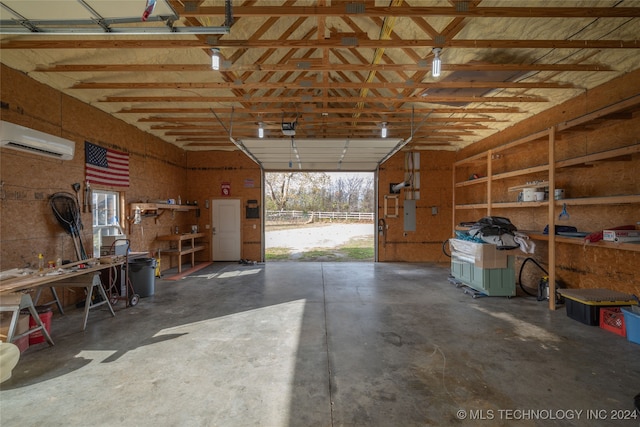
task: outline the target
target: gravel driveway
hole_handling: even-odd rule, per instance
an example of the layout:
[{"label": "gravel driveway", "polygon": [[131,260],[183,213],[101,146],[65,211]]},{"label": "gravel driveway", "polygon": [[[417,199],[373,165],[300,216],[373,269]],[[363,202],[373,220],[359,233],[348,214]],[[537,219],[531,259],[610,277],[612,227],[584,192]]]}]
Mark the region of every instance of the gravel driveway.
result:
[{"label": "gravel driveway", "polygon": [[265,231],[266,244],[266,248],[289,248],[294,252],[300,252],[315,248],[331,248],[339,246],[347,242],[352,238],[357,237],[371,237],[374,233],[374,224],[330,224],[321,226],[315,225],[310,227],[269,231]]}]

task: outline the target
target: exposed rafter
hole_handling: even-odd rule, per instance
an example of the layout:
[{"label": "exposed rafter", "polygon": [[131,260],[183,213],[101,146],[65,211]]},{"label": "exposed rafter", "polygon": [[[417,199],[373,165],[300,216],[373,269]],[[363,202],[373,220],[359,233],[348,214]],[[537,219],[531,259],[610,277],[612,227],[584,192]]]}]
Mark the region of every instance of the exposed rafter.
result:
[{"label": "exposed rafter", "polygon": [[[362,1],[348,2],[354,4],[360,3],[363,7],[356,11],[349,12],[347,4],[342,4],[320,7],[298,6],[281,7],[277,6],[240,6],[233,9],[235,16],[254,17],[267,16],[324,17],[341,17],[347,15],[352,16],[375,17],[393,16],[398,17],[459,17],[482,18],[570,18],[627,17],[640,17],[640,9],[632,7],[621,7],[617,8],[601,7],[556,7],[552,4],[548,7],[529,7],[523,2],[522,6],[512,7],[480,7],[464,9],[453,7],[424,7],[405,5],[390,7],[373,7]],[[178,10],[181,16],[199,17],[208,16],[219,16],[224,14],[224,7],[200,7],[190,11],[183,9]]]},{"label": "exposed rafter", "polygon": [[562,40],[540,39],[533,40],[501,39],[464,39],[448,40],[443,43],[438,43],[431,39],[421,39],[403,40],[399,39],[381,40],[343,38],[316,40],[243,40],[219,39],[210,43],[196,40],[181,40],[177,39],[157,40],[130,40],[115,37],[111,39],[81,40],[45,40],[41,39],[31,40],[17,40],[13,39],[2,43],[2,49],[190,49],[205,49],[213,47],[243,49],[309,49],[318,48],[351,49],[359,48],[374,49],[380,48],[391,49],[422,48],[432,48],[438,46],[445,48],[498,49],[543,49],[547,48],[566,49],[640,49],[640,40],[636,39],[588,40]]},{"label": "exposed rafter", "polygon": [[[103,34],[80,37],[45,34],[3,35],[0,30],[1,62],[185,150],[278,149],[289,152],[290,140],[279,143],[282,119],[297,119],[296,137],[313,142],[318,157],[340,157],[346,146],[351,147],[341,166],[362,167],[362,158],[376,155],[382,161],[394,150],[460,149],[614,78],[640,68],[639,39],[640,0],[626,0],[605,8],[601,0],[538,2],[515,2],[506,6],[482,7],[488,2],[477,0],[441,2],[438,7],[429,7],[421,0],[396,0],[385,3],[364,1],[235,0],[231,18],[222,1],[158,0],[164,8],[144,23],[130,19],[142,11],[136,2],[102,2],[98,0],[79,0],[67,3],[78,7],[74,16],[89,13]],[[24,18],[23,33],[57,25],[53,22],[68,19],[49,2],[43,1],[38,9],[21,0],[0,0],[0,4],[13,9],[15,19]],[[441,47],[441,77],[432,76],[432,47]],[[211,70],[211,50],[218,47],[222,59],[219,70]],[[119,27],[139,26],[140,34],[118,34]],[[258,123],[263,125],[269,145],[257,138]],[[390,140],[381,140],[379,129],[386,122]],[[208,34],[214,27],[230,27],[227,34]],[[146,30],[168,32],[162,35],[143,35]],[[68,32],[83,31],[69,22]]]},{"label": "exposed rafter", "polygon": [[[281,71],[334,71],[339,69],[343,71],[417,71],[430,69],[426,62],[422,63],[384,64],[351,64],[317,63],[312,59],[307,59],[274,64],[265,63],[244,65],[240,64],[233,64],[223,65],[223,70],[236,72],[245,71],[251,72],[256,71],[270,72]],[[199,72],[210,71],[210,64],[196,64],[59,64],[50,66],[38,66],[34,71],[41,72],[168,72]],[[613,71],[610,65],[602,64],[537,64],[475,63],[471,64],[443,64],[442,71],[573,71],[578,72],[601,71]]]}]

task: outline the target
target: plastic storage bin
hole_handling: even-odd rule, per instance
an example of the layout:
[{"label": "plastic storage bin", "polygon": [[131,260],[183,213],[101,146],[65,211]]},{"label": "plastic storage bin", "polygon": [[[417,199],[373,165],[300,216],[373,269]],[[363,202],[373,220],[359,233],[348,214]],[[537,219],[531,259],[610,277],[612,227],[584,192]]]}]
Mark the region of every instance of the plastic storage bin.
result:
[{"label": "plastic storage bin", "polygon": [[137,294],[141,297],[146,297],[154,295],[155,291],[155,274],[156,262],[155,258],[141,258],[129,261],[129,276],[136,295]]},{"label": "plastic storage bin", "polygon": [[640,344],[640,308],[636,307],[631,307],[627,308],[623,308],[622,312],[624,316],[627,338],[628,341],[638,344]]},{"label": "plastic storage bin", "polygon": [[599,325],[599,306],[595,305],[590,305],[582,303],[582,302],[566,298],[565,303],[567,316],[572,319],[576,320],[586,325],[595,326]]},{"label": "plastic storage bin", "polygon": [[631,305],[635,304],[634,296],[620,292],[607,289],[595,288],[589,289],[558,289],[557,291],[567,299],[565,303],[568,317],[578,321],[587,325],[596,326],[600,325],[600,307],[617,307]]}]

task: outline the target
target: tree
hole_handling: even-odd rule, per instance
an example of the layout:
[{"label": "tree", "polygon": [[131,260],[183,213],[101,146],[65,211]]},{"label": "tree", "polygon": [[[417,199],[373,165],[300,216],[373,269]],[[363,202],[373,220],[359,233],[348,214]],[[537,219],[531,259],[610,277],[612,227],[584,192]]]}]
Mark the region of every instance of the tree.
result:
[{"label": "tree", "polygon": [[266,197],[266,206],[268,210],[330,211],[339,212],[371,212],[374,206],[373,193],[373,180],[370,174],[342,174],[337,177],[327,173],[293,172],[285,172],[281,173],[265,173]]},{"label": "tree", "polygon": [[360,198],[362,186],[364,182],[364,177],[358,175],[356,176],[350,176],[346,179],[347,205],[347,210],[350,212],[355,212],[359,210],[360,206]]},{"label": "tree", "polygon": [[363,184],[360,189],[361,193],[361,203],[359,207],[359,212],[374,212],[376,208],[376,202],[374,197],[373,178],[369,175],[365,180]]},{"label": "tree", "polygon": [[267,208],[271,210],[286,210],[289,202],[290,194],[290,188],[291,182],[295,174],[292,172],[287,173],[272,173],[266,174],[266,178],[265,181],[269,191],[267,201]]}]

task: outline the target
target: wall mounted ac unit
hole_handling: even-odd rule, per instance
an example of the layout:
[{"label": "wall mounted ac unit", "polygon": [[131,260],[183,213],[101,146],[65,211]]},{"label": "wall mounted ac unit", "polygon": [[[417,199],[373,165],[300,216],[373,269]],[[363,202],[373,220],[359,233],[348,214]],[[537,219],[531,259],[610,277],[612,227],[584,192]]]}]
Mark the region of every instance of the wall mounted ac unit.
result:
[{"label": "wall mounted ac unit", "polygon": [[5,147],[50,157],[62,160],[69,160],[73,159],[75,150],[75,142],[18,125],[4,121],[0,121],[0,147]]}]

